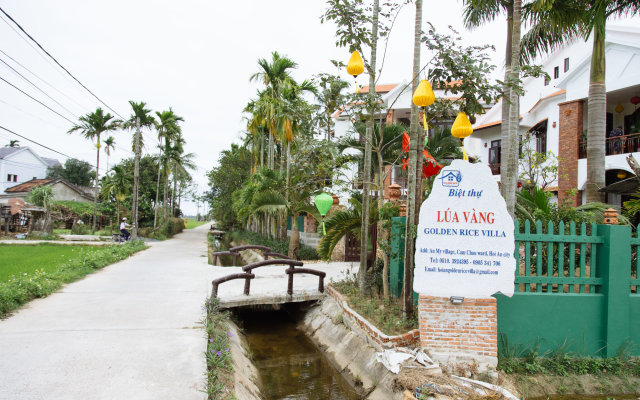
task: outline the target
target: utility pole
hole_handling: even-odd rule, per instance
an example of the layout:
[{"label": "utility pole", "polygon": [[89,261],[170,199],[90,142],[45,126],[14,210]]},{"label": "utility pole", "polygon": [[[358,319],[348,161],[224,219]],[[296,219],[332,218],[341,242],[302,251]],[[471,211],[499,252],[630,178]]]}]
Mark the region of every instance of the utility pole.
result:
[{"label": "utility pole", "polygon": [[134,140],[134,150],[135,154],[134,159],[134,178],[133,187],[132,216],[133,222],[134,224],[132,228],[132,238],[137,241],[138,235],[138,197],[139,177],[140,151],[140,119],[138,116],[136,119],[136,130]]}]

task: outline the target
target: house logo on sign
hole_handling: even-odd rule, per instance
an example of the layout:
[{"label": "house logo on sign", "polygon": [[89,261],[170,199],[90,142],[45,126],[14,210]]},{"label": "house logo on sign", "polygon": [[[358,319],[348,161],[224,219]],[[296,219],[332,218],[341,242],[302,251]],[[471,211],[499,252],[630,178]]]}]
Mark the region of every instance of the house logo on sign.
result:
[{"label": "house logo on sign", "polygon": [[460,182],[461,182],[462,178],[460,171],[456,170],[444,170],[441,176],[437,179],[441,179],[442,185],[445,187],[458,187]]}]

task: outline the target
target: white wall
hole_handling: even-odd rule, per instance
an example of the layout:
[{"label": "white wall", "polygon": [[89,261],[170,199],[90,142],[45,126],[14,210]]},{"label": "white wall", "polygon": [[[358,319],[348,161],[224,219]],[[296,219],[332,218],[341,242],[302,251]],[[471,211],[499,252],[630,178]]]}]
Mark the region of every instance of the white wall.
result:
[{"label": "white wall", "polygon": [[[0,160],[0,193],[4,193],[5,189],[33,179],[34,178],[42,179],[46,177],[47,166],[27,148],[23,150],[7,155],[3,160]],[[7,174],[17,175],[17,182],[7,182]]]}]

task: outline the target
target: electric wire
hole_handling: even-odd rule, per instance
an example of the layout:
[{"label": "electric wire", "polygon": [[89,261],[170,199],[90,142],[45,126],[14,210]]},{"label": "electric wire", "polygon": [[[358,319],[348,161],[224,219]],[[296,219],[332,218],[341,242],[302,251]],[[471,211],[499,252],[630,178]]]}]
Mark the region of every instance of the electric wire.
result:
[{"label": "electric wire", "polygon": [[31,70],[13,57],[1,49],[0,48],[0,53],[1,53],[23,69],[42,82],[71,101],[84,110],[92,108],[81,104],[72,97],[57,88],[43,78],[38,75]]},{"label": "electric wire", "polygon": [[[79,159],[77,157],[73,157],[60,151],[54,149],[46,145],[40,143],[36,141],[18,133],[1,125],[0,124],[0,129],[15,135],[23,139],[35,144],[39,146],[55,153],[63,156],[67,158],[75,159]],[[95,166],[90,163],[88,164],[95,168]]]},{"label": "electric wire", "polygon": [[22,90],[5,79],[1,77],[0,76],[0,80],[4,81],[6,83],[22,93],[31,99],[35,101],[51,111],[72,124],[75,125],[75,122],[72,121],[63,115],[56,111],[37,99]]},{"label": "electric wire", "polygon": [[66,111],[71,114],[74,118],[78,118],[78,116],[73,112],[67,108],[62,104],[56,100],[47,93],[42,89],[15,69],[10,65],[0,58],[0,62],[1,62],[22,78],[24,80],[30,84],[39,91],[47,97],[53,101],[61,107]]},{"label": "electric wire", "polygon": [[44,49],[42,45],[37,41],[19,24],[0,6],[0,11],[8,18],[33,42],[49,57],[62,69],[81,86],[95,98],[101,103],[115,114],[121,118],[119,119],[125,119],[120,114],[108,105],[81,82],[63,66],[58,62],[56,58],[51,55],[48,51]]}]

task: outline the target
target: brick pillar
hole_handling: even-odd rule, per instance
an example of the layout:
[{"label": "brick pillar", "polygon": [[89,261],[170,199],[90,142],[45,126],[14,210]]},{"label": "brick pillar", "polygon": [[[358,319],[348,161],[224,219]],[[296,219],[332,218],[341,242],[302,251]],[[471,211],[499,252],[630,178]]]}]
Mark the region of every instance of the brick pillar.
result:
[{"label": "brick pillar", "polygon": [[394,111],[395,110],[391,109],[387,111],[386,120],[386,125],[389,125],[394,123],[395,121],[394,115]]},{"label": "brick pillar", "polygon": [[559,133],[558,176],[558,196],[560,202],[568,199],[568,204],[575,208],[578,204],[578,194],[569,198],[568,191],[577,188],[579,148],[579,140],[583,133],[583,112],[584,100],[576,100],[559,104]]},{"label": "brick pillar", "polygon": [[465,298],[461,304],[452,304],[449,298],[420,295],[419,300],[419,320],[421,347],[427,350],[433,359],[449,365],[474,361],[480,364],[480,370],[497,367],[497,303],[495,298],[471,299]]}]

